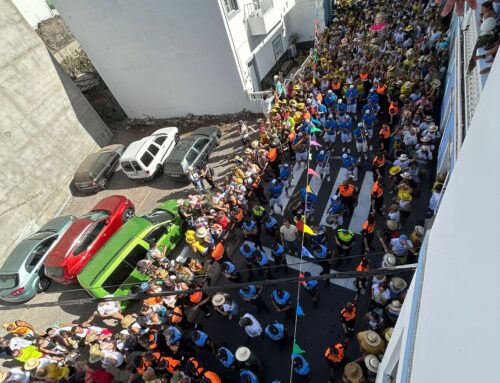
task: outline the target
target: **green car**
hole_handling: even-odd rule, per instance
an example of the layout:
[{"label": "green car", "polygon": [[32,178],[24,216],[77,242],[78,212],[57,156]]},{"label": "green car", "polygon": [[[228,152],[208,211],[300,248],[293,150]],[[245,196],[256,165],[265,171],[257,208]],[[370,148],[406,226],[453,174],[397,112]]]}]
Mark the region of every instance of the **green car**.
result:
[{"label": "green car", "polygon": [[102,298],[111,295],[118,297],[128,295],[134,286],[147,280],[147,277],[137,271],[136,266],[139,261],[146,258],[148,250],[152,244],[156,243],[160,246],[167,246],[169,254],[175,247],[182,235],[182,221],[178,214],[177,204],[175,200],[171,200],[158,206],[150,212],[135,217],[125,223],[103,246],[77,276],[80,285],[91,295],[98,298]]}]

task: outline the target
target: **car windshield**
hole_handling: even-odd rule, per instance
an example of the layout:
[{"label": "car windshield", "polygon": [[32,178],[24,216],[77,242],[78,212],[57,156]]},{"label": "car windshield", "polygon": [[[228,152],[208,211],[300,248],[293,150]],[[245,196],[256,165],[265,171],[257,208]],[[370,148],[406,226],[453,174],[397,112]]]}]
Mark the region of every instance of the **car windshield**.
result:
[{"label": "car windshield", "polygon": [[107,217],[111,215],[111,213],[109,211],[105,210],[93,210],[88,213],[85,214],[80,217],[82,219],[87,219],[93,221],[97,221]]},{"label": "car windshield", "polygon": [[115,269],[102,285],[111,295],[126,281],[126,279],[130,276],[134,270],[138,262],[143,259],[147,257],[147,249],[141,245],[137,245]]},{"label": "car windshield", "polygon": [[18,283],[18,274],[0,274],[0,289],[10,289],[16,287]]},{"label": "car windshield", "polygon": [[153,211],[142,216],[142,218],[146,219],[151,222],[151,223],[156,224],[174,219],[175,216],[171,213],[165,210],[159,209],[154,209]]}]

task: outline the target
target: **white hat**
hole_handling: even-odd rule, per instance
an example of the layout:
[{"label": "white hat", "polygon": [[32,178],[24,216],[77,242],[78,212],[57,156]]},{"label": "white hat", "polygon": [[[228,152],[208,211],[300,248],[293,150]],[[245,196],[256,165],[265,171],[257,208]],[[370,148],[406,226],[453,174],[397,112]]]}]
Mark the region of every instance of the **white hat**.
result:
[{"label": "white hat", "polygon": [[364,339],[369,345],[374,346],[378,346],[381,342],[381,337],[375,332],[371,330],[368,330],[364,332]]},{"label": "white hat", "polygon": [[407,179],[411,179],[413,178],[411,174],[408,172],[403,172],[401,176],[403,178]]},{"label": "white hat", "polygon": [[400,312],[402,305],[400,301],[398,300],[394,300],[387,306],[389,310],[394,311]]},{"label": "white hat", "polygon": [[403,161],[408,159],[408,155],[406,153],[402,153],[398,158],[399,160]]},{"label": "white hat", "polygon": [[369,371],[376,373],[378,369],[380,362],[378,358],[374,355],[372,354],[370,354],[366,356],[364,360],[366,366]]},{"label": "white hat", "polygon": [[386,253],[383,258],[382,264],[382,268],[392,268],[396,266],[396,258],[393,254],[389,253]]},{"label": "white hat", "polygon": [[351,89],[355,88],[353,87],[355,86],[351,84],[349,87]]},{"label": "white hat", "polygon": [[393,277],[390,283],[390,287],[392,291],[393,290],[397,292],[404,290],[407,286],[407,282],[403,279],[399,277]]},{"label": "white hat", "polygon": [[251,354],[251,352],[249,348],[242,346],[236,350],[235,355],[236,359],[241,362],[244,362],[248,360]]},{"label": "white hat", "polygon": [[414,229],[415,233],[419,236],[423,236],[425,234],[425,230],[423,226],[417,225]]},{"label": "white hat", "polygon": [[340,104],[341,102],[342,104],[342,100],[340,97],[337,102]]},{"label": "white hat", "polygon": [[212,299],[212,304],[215,306],[220,306],[224,304],[225,302],[225,296],[221,293],[216,293]]}]

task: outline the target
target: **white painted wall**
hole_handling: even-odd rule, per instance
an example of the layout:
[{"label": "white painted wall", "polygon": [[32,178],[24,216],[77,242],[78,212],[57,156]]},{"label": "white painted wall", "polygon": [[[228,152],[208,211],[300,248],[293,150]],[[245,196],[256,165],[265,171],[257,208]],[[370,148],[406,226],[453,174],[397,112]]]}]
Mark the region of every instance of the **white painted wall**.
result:
[{"label": "white painted wall", "polygon": [[288,48],[288,34],[283,38],[283,25],[276,29],[273,33],[269,34],[264,44],[260,47],[255,55],[255,57],[259,70],[262,79],[268,73],[276,62],[274,51],[272,43],[275,38],[280,34],[284,53]]},{"label": "white painted wall", "polygon": [[[294,32],[299,34],[299,42],[312,41],[314,40],[314,21],[316,17],[316,11],[315,0],[295,0],[295,6],[290,11],[287,16],[287,25],[288,29],[287,33],[292,33]],[[324,11],[323,6],[323,0],[318,0],[318,7],[317,18],[320,27],[320,31],[323,31],[325,27]]]},{"label": "white painted wall", "polygon": [[182,116],[188,113],[201,114],[230,113],[252,108],[259,110],[258,104],[250,103],[245,95],[225,26],[218,0],[143,0],[139,2],[135,0],[55,0],[55,6],[129,117],[141,118],[145,116],[164,117]]},{"label": "white painted wall", "polygon": [[47,4],[45,0],[11,0],[32,28],[36,28],[39,22],[50,18],[54,16],[54,14]]}]

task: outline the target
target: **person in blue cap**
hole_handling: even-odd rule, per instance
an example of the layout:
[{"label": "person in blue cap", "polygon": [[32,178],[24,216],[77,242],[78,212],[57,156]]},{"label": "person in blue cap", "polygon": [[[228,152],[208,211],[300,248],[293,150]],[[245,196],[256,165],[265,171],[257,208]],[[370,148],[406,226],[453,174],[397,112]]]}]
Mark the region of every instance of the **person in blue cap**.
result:
[{"label": "person in blue cap", "polygon": [[205,349],[209,350],[214,356],[216,353],[216,348],[215,344],[209,337],[206,333],[200,330],[193,330],[191,334],[191,339],[195,346],[200,349]]},{"label": "person in blue cap", "polygon": [[[327,246],[323,244],[319,243],[318,243],[312,248],[313,250],[313,255],[318,261],[318,265],[322,267],[322,270],[320,274],[321,275],[329,274],[330,272],[331,251],[329,251]],[[329,283],[329,279],[327,279],[326,281],[327,285]]]},{"label": "person in blue cap", "polygon": [[264,220],[264,224],[266,233],[273,238],[277,238],[278,224],[278,220],[271,215],[268,215]]},{"label": "person in blue cap", "polygon": [[[276,241],[273,245],[271,249],[271,255],[273,256],[276,266],[280,266],[276,269],[286,272],[288,270],[286,258],[285,249],[283,245]],[[277,238],[276,236],[273,238]]]},{"label": "person in blue cap", "polygon": [[224,367],[230,369],[235,369],[236,367],[236,360],[235,356],[228,348],[224,347],[220,347],[215,355],[215,356]]},{"label": "person in blue cap", "polygon": [[282,182],[284,186],[286,195],[290,197],[289,191],[293,177],[292,176],[292,170],[289,164],[288,163],[284,163],[280,166],[279,173],[279,177]]},{"label": "person in blue cap", "polygon": [[244,257],[249,275],[251,278],[253,275],[253,270],[256,266],[256,261],[254,255],[255,250],[256,250],[255,246],[251,243],[249,242],[245,242],[240,248],[240,254]]},{"label": "person in blue cap", "polygon": [[282,351],[287,342],[288,338],[286,331],[287,331],[285,324],[281,323],[277,321],[275,321],[267,326],[266,325],[265,332],[266,336],[272,341],[278,344]]},{"label": "person in blue cap", "polygon": [[[312,298],[312,300],[314,308],[316,308],[319,302],[319,284],[318,280],[314,279],[309,280],[300,282],[301,284],[304,288],[309,294]],[[304,271],[303,276],[308,277],[312,276],[310,272],[305,272]]]},{"label": "person in blue cap", "polygon": [[252,304],[256,306],[259,314],[263,311],[270,313],[271,311],[262,298],[261,294],[262,292],[262,285],[248,284],[250,285],[243,286],[239,291],[240,297],[246,302]]},{"label": "person in blue cap", "polygon": [[310,381],[312,375],[310,366],[306,359],[300,354],[295,354],[295,352],[292,356],[293,369],[296,375],[297,375],[307,382]]},{"label": "person in blue cap", "polygon": [[252,371],[245,369],[241,369],[240,372],[240,382],[243,383],[259,383],[260,381],[256,374],[255,375]]},{"label": "person in blue cap", "polygon": [[271,279],[272,275],[271,273],[270,262],[269,258],[264,250],[260,250],[256,249],[253,254],[255,260],[259,268],[259,275],[264,274],[266,278],[267,279]]},{"label": "person in blue cap", "polygon": [[269,201],[269,205],[273,210],[276,205],[279,209],[281,210],[279,211],[283,211],[282,199],[281,197],[284,187],[283,182],[282,184],[281,179],[274,179],[270,182],[269,187],[270,196]]},{"label": "person in blue cap", "polygon": [[222,273],[224,277],[228,280],[235,282],[241,282],[242,278],[241,274],[237,271],[236,266],[230,261],[226,261],[221,264],[222,269]]},{"label": "person in blue cap", "polygon": [[292,295],[288,291],[281,289],[274,289],[271,294],[271,300],[273,305],[277,312],[281,312],[285,313],[286,319],[294,319],[292,307]]}]

